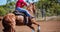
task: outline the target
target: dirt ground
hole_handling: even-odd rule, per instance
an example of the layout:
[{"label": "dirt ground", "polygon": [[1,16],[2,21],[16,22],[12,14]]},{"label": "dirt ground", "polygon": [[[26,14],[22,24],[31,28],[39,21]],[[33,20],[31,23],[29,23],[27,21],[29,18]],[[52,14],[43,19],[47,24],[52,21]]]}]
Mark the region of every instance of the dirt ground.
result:
[{"label": "dirt ground", "polygon": [[[40,25],[40,32],[60,32],[60,18],[59,17],[55,18],[55,16],[53,20],[53,18],[47,21],[46,20],[42,21],[37,21]],[[27,26],[16,26],[15,30],[16,28],[16,32],[32,32],[31,29]],[[1,20],[0,23],[0,32],[4,32],[1,30],[3,29],[2,22]],[[35,28],[36,32],[37,32],[37,26],[35,25],[32,26]],[[47,19],[48,19],[48,18],[47,17]]]},{"label": "dirt ground", "polygon": [[[40,32],[60,32],[60,21],[41,21],[37,23],[41,24],[40,25],[40,29],[41,27]],[[31,32],[31,29],[29,27],[25,26],[16,26],[16,32]],[[3,27],[1,22],[3,21],[0,21],[0,32],[2,32]],[[36,31],[37,31],[37,26],[36,25],[32,25],[34,26]]]}]

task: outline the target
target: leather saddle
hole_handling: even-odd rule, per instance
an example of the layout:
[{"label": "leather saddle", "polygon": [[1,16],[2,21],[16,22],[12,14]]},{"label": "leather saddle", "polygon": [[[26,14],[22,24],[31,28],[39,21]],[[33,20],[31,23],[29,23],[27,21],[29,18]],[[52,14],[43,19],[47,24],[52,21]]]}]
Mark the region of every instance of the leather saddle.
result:
[{"label": "leather saddle", "polygon": [[17,11],[12,12],[17,16],[20,15],[25,16],[25,14],[16,10]]}]

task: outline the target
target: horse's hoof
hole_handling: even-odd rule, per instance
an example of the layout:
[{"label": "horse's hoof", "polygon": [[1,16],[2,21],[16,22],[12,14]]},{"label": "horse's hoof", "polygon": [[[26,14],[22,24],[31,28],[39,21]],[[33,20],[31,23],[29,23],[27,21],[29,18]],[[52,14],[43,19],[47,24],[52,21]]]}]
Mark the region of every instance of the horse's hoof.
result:
[{"label": "horse's hoof", "polygon": [[40,26],[39,24],[37,32],[40,32]]}]

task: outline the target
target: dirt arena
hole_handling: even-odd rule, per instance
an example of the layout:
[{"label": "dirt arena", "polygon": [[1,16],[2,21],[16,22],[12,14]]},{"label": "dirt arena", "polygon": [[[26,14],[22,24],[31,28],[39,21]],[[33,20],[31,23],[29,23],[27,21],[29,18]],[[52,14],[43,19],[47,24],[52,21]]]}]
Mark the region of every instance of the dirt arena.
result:
[{"label": "dirt arena", "polygon": [[[38,21],[39,25],[40,23],[40,29],[41,27],[40,32],[60,32],[60,20],[51,20],[47,21]],[[16,26],[15,30],[16,28],[16,32],[31,32],[31,29],[29,27],[25,26]],[[0,32],[4,32],[2,31],[3,27],[1,22],[3,21],[0,21],[0,22]],[[32,25],[34,26],[36,31],[37,31],[37,26],[36,25]]]}]

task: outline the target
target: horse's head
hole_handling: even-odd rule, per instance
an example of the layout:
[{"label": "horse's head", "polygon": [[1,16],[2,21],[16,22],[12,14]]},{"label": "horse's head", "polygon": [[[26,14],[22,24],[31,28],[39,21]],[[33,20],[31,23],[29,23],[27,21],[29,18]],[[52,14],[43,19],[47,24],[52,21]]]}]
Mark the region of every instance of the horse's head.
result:
[{"label": "horse's head", "polygon": [[35,4],[34,3],[30,3],[28,7],[27,5],[27,10],[32,11],[30,10],[34,11],[35,9]]},{"label": "horse's head", "polygon": [[31,5],[27,6],[27,10],[32,12],[35,13],[35,4],[34,3],[30,3],[30,4]]}]

